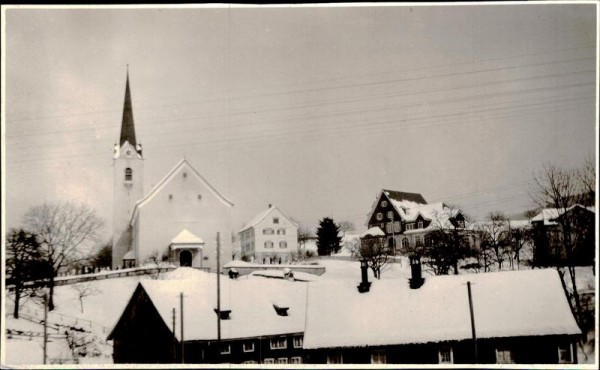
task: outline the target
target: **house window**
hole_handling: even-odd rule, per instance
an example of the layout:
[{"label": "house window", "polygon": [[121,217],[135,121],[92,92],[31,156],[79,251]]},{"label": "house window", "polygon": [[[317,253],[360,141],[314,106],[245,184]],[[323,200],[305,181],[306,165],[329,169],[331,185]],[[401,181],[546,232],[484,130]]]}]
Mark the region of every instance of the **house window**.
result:
[{"label": "house window", "polygon": [[263,362],[265,364],[274,364],[274,359],[272,358],[265,358]]},{"label": "house window", "polygon": [[202,199],[202,195],[200,194],[198,194],[197,197],[198,200],[201,200]]},{"label": "house window", "polygon": [[423,229],[423,223],[422,221],[418,221],[418,224],[417,228],[419,229]]},{"label": "house window", "polygon": [[257,362],[253,360],[249,360],[242,362],[242,364],[257,364]]},{"label": "house window", "polygon": [[385,351],[378,350],[380,351],[373,351],[371,355],[371,363],[374,364],[386,364],[386,355]]},{"label": "house window", "polygon": [[402,247],[404,248],[408,248],[409,246],[409,239],[406,237],[405,236],[402,240]]},{"label": "house window", "polygon": [[279,218],[277,217],[273,217],[273,224],[279,224]]},{"label": "house window", "polygon": [[392,233],[393,231],[393,224],[392,222],[388,222],[386,225],[386,232],[388,233]]},{"label": "house window", "polygon": [[558,360],[560,364],[569,364],[573,362],[572,350],[572,346],[569,344],[560,344],[558,347]]},{"label": "house window", "polygon": [[269,249],[269,248],[273,248],[273,242],[271,241],[265,241],[264,244],[264,248]]},{"label": "house window", "polygon": [[395,239],[392,237],[388,239],[388,245],[389,249],[395,249],[396,243]]},{"label": "house window", "polygon": [[387,207],[388,204],[386,200],[383,200],[381,203],[381,207]]},{"label": "house window", "polygon": [[126,168],[125,171],[125,181],[132,181],[132,169],[130,168]]},{"label": "house window", "polygon": [[399,221],[394,221],[393,225],[394,233],[399,233],[401,232],[401,228],[400,223]]},{"label": "house window", "polygon": [[462,220],[458,220],[457,222],[457,226],[460,228],[464,228],[464,221]]},{"label": "house window", "polygon": [[453,364],[453,352],[451,347],[449,346],[444,346],[439,349],[438,353],[439,363],[442,364]]},{"label": "house window", "polygon": [[222,345],[220,350],[220,354],[230,354],[231,352],[231,347],[228,343],[227,345]]},{"label": "house window", "polygon": [[283,349],[287,348],[287,342],[286,337],[282,337],[278,338],[275,338],[271,339],[270,344],[270,348],[273,349]]},{"label": "house window", "polygon": [[243,352],[253,352],[254,350],[254,342],[247,342],[243,343]]},{"label": "house window", "polygon": [[291,357],[290,362],[292,364],[301,364],[302,362],[302,357]]},{"label": "house window", "polygon": [[422,246],[423,244],[423,237],[421,235],[417,235],[416,237],[415,235],[415,242],[416,246]]},{"label": "house window", "polygon": [[393,212],[394,211],[388,211],[387,214],[388,219],[393,220],[394,217]]},{"label": "house window", "polygon": [[287,242],[285,241],[280,241],[279,244],[279,248],[285,249],[286,247],[287,249]]},{"label": "house window", "polygon": [[383,214],[379,212],[379,213],[376,214],[376,218],[379,222],[380,221],[383,219]]},{"label": "house window", "polygon": [[496,363],[501,364],[510,364],[514,363],[514,356],[512,350],[508,349],[496,349]]},{"label": "house window", "polygon": [[342,364],[343,362],[343,358],[341,354],[328,354],[327,357],[327,364]]},{"label": "house window", "polygon": [[288,364],[288,358],[278,358],[277,361],[278,364]]},{"label": "house window", "polygon": [[169,194],[169,200],[172,200],[173,198],[173,194]]},{"label": "house window", "polygon": [[286,229],[281,228],[277,230],[277,234],[280,235],[286,235]]},{"label": "house window", "polygon": [[272,235],[274,234],[274,230],[270,228],[266,228],[268,229],[263,229],[263,235]]},{"label": "house window", "polygon": [[413,230],[414,228],[414,223],[410,223],[406,224],[406,230]]},{"label": "house window", "polygon": [[294,336],[293,339],[293,344],[294,348],[302,348],[303,344],[303,337],[301,336]]}]

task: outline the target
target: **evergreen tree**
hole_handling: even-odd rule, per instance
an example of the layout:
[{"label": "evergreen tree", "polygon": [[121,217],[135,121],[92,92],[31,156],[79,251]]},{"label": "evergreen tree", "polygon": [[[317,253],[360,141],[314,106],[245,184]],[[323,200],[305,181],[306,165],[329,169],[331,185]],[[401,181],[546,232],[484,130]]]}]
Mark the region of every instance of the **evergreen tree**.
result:
[{"label": "evergreen tree", "polygon": [[320,256],[325,255],[330,255],[333,253],[337,253],[342,248],[340,243],[342,238],[339,235],[339,226],[334,223],[333,219],[326,217],[320,221],[319,226],[317,230],[317,243],[318,253]]},{"label": "evergreen tree", "polygon": [[11,229],[7,237],[6,251],[7,255],[6,264],[6,284],[13,284],[15,302],[13,314],[14,318],[19,318],[19,313],[20,299],[29,295],[34,291],[40,287],[36,284],[25,284],[28,282],[46,278],[49,274],[49,270],[47,264],[43,258],[41,252],[41,248],[36,236],[21,229]]}]

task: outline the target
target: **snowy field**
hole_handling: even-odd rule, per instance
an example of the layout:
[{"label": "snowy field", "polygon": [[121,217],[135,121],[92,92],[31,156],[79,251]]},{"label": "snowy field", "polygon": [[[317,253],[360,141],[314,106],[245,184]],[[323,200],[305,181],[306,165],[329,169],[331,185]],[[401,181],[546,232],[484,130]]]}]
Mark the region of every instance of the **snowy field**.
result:
[{"label": "snowy field", "polygon": [[[50,341],[48,345],[48,363],[53,364],[69,363],[92,364],[104,364],[112,362],[112,345],[104,340],[122,313],[140,279],[152,279],[148,276],[133,276],[120,278],[98,280],[89,283],[90,295],[79,299],[78,292],[73,285],[59,286],[55,288],[55,310],[49,313],[49,329]],[[5,320],[7,335],[3,352],[2,365],[43,364],[43,325],[39,322],[43,321],[43,307],[32,299],[25,300],[21,309],[21,318],[17,320],[12,317],[14,298],[9,294],[6,299]],[[310,262],[317,262],[326,267],[326,272],[317,280],[354,280],[357,284],[360,280],[360,264],[347,256],[345,250],[335,257],[314,257]],[[383,270],[381,279],[408,279],[410,275],[410,267],[407,259],[401,257]],[[205,279],[214,275],[187,268],[182,268],[162,274],[161,279]],[[578,288],[594,290],[595,278],[590,268],[578,269]],[[86,344],[74,352],[69,346],[65,334],[65,330],[75,334],[75,343]],[[594,363],[593,352],[586,359],[581,352],[579,358],[581,363]],[[244,276],[239,279],[260,279],[261,277]],[[369,279],[373,280],[373,274],[369,269]],[[429,274],[424,272],[425,278]]]}]

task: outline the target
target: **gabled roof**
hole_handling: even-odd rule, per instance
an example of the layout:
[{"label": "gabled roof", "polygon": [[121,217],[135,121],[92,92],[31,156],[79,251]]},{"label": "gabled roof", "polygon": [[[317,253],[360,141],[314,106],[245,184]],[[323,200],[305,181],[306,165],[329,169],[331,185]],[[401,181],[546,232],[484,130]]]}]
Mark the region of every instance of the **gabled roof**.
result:
[{"label": "gabled roof", "polygon": [[233,203],[221,194],[185,159],[182,159],[144,198],[143,198],[136,202],[130,223],[133,227],[134,224],[140,209],[146,204],[152,200],[155,195],[159,193],[172,178],[184,167],[188,169],[192,175],[208,188],[211,193],[225,205],[228,207],[232,207]]},{"label": "gabled roof", "polygon": [[398,201],[399,202],[405,201],[420,204],[427,204],[426,200],[423,197],[420,193],[413,193],[397,191],[385,189],[381,190],[387,195],[389,199]]},{"label": "gabled roof", "polygon": [[183,229],[177,236],[171,240],[171,244],[204,244],[204,241],[202,239],[186,229]]},{"label": "gabled roof", "polygon": [[363,238],[369,236],[374,236],[372,237],[381,236],[385,236],[385,234],[381,229],[380,227],[376,226],[377,227],[373,227],[364,232],[360,235],[360,238]]},{"label": "gabled roof", "polygon": [[262,211],[257,214],[241,228],[239,232],[242,232],[257,225],[261,222],[272,212],[276,209],[278,210],[280,214],[284,217],[293,225],[297,227],[298,226],[280,211],[277,206],[270,206],[270,207]]},{"label": "gabled roof", "polygon": [[310,283],[308,294],[308,305],[304,344],[305,349],[391,345],[466,340],[472,338],[467,281],[471,282],[475,326],[478,338],[490,338],[553,335],[577,335],[581,333],[573,317],[556,270],[549,269],[515,271],[426,277],[424,285],[418,289],[410,289],[407,281],[395,279],[373,281],[369,293],[358,293],[356,281],[322,281]]},{"label": "gabled roof", "polygon": [[557,208],[545,208],[541,211],[535,216],[530,220],[533,222],[538,222],[543,221],[544,226],[557,225],[556,219],[561,216],[565,212],[569,212],[576,208],[583,209],[595,213],[595,207],[591,206],[587,207],[579,204],[575,204],[575,205],[568,207],[563,213],[563,209]]},{"label": "gabled roof", "polygon": [[[221,321],[221,339],[243,338],[270,335],[300,333],[304,331],[306,296],[307,283],[292,282],[280,279],[221,279],[221,309],[231,310],[230,319]],[[140,286],[146,293],[167,327],[172,331],[172,309],[179,306],[179,292],[184,294],[185,341],[217,340],[216,299],[216,279],[214,274],[205,273],[203,278],[175,280],[141,280]],[[284,302],[289,308],[287,316],[279,316],[273,306],[273,302]],[[180,341],[179,319],[176,326],[175,335]],[[119,320],[126,320],[125,313]]]}]

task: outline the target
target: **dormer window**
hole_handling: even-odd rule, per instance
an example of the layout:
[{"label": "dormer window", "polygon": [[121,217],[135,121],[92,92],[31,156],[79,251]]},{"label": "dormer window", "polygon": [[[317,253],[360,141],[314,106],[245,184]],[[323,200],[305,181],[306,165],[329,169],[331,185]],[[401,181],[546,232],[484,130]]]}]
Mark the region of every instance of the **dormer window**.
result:
[{"label": "dormer window", "polygon": [[126,168],[125,171],[125,181],[132,181],[132,169],[130,168]]},{"label": "dormer window", "polygon": [[379,221],[381,221],[383,218],[383,214],[381,213],[377,213],[376,215],[376,219]]},{"label": "dormer window", "polygon": [[275,304],[273,304],[273,306],[276,312],[279,316],[288,316],[288,313],[289,307],[279,306]]},{"label": "dormer window", "polygon": [[410,223],[406,224],[406,230],[413,230],[414,228],[414,223]]},{"label": "dormer window", "polygon": [[417,228],[419,229],[423,229],[423,221],[418,221],[418,225]]},{"label": "dormer window", "polygon": [[219,310],[215,308],[214,310],[217,315],[219,316],[220,320],[229,320],[230,318],[231,310],[227,310],[223,309]]}]

